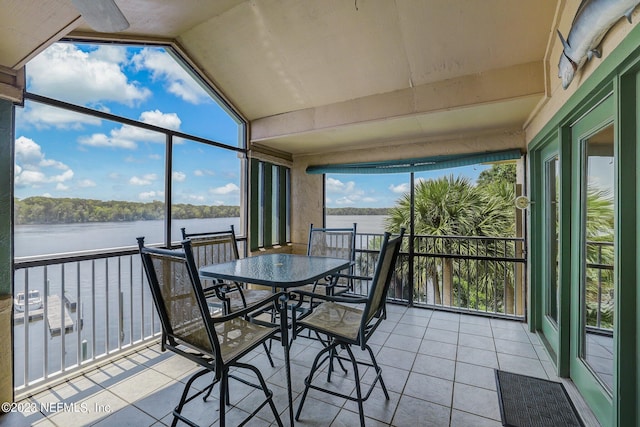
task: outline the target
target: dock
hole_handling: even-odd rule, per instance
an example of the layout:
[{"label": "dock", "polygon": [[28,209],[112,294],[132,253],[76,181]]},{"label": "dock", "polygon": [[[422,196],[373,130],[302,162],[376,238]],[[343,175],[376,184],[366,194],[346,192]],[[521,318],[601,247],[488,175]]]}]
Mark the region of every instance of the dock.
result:
[{"label": "dock", "polygon": [[[57,295],[51,295],[47,297],[47,311],[46,315],[49,329],[51,336],[59,336],[61,333],[63,315],[64,317],[64,326],[65,332],[73,332],[74,328],[74,321],[69,312],[75,312],[77,307],[76,301],[67,295],[64,296],[64,300],[63,312],[61,312],[61,298]],[[29,310],[28,317],[28,322],[43,320],[45,316],[45,307],[34,310]],[[25,313],[14,310],[14,324],[23,324],[25,321]]]},{"label": "dock", "polygon": [[72,332],[74,327],[74,323],[69,313],[69,311],[66,305],[64,307],[64,313],[61,313],[61,301],[59,295],[52,295],[48,297],[48,304],[47,319],[51,336],[56,336],[61,334],[62,324],[62,317],[64,314],[64,324],[65,332]]}]

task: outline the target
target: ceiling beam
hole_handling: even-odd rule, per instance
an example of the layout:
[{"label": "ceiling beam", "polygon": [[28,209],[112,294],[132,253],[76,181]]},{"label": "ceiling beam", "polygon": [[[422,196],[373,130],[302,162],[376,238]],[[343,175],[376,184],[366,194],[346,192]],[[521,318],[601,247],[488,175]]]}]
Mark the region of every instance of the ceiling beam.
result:
[{"label": "ceiling beam", "polygon": [[299,110],[253,120],[251,124],[251,141],[257,142],[327,130],[382,120],[406,118],[426,114],[453,110],[491,103],[502,102],[531,96],[544,94],[544,71],[542,62],[531,62],[501,69],[489,71],[386,93],[378,94],[324,106]]}]

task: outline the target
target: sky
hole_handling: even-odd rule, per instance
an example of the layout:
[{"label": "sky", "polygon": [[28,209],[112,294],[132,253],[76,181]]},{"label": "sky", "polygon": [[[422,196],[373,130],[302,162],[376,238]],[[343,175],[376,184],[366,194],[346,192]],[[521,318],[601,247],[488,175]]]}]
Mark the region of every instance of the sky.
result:
[{"label": "sky", "polygon": [[[34,93],[213,140],[237,147],[241,128],[181,66],[163,48],[56,43],[27,64],[27,91]],[[108,200],[148,201],[164,199],[165,135],[49,106],[28,100],[23,108],[16,108],[15,196],[21,199],[32,196],[75,197]],[[235,152],[188,141],[177,140],[174,146],[173,194],[175,203],[239,205],[240,200],[240,163]]]},{"label": "sky", "polygon": [[[241,127],[163,48],[143,47],[56,43],[27,64],[27,91],[217,141],[235,147],[239,145]],[[32,196],[67,197],[148,202],[164,198],[165,136],[150,131],[56,108],[26,100],[25,107],[16,109],[16,140],[15,195],[20,199]],[[180,140],[174,144],[173,202],[212,205],[240,205],[241,170],[236,152]],[[327,207],[390,207],[409,189],[409,173],[377,175],[326,175]],[[428,179],[450,174],[466,176],[474,183],[485,164],[439,171],[416,173],[416,179]]]},{"label": "sky", "polygon": [[[331,208],[342,207],[392,207],[405,194],[409,192],[410,186],[410,175],[406,173],[370,175],[364,174],[327,174],[326,181],[326,205]],[[489,165],[480,164],[475,165],[425,172],[415,172],[415,181],[434,179],[449,175],[466,177],[474,184],[482,170],[490,169]]]}]

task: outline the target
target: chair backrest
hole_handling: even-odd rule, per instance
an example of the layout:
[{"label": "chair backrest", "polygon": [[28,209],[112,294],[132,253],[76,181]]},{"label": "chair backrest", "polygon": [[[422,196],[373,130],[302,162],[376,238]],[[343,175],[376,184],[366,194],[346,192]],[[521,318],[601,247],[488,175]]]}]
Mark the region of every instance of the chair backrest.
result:
[{"label": "chair backrest", "polygon": [[332,257],[346,259],[355,262],[356,228],[357,224],[355,222],[352,228],[315,228],[312,223],[310,227],[307,255],[312,256]]},{"label": "chair backrest", "polygon": [[387,293],[395,268],[396,261],[401,247],[405,229],[401,228],[399,235],[391,239],[391,233],[385,232],[380,250],[366,304],[363,315],[363,321],[361,327],[362,334],[364,334],[364,330],[374,316],[375,317],[384,307]]},{"label": "chair backrest", "polygon": [[206,265],[216,264],[235,260],[239,258],[239,253],[233,225],[231,225],[229,230],[211,232],[191,233],[187,233],[185,228],[181,228],[182,235],[183,239],[189,239],[191,242],[191,246],[196,266],[200,267]]},{"label": "chair backrest", "polygon": [[216,361],[216,366],[221,363],[220,354],[220,347],[213,323],[209,315],[209,311],[191,252],[190,241],[183,242],[183,250],[172,250],[144,247],[144,237],[139,237],[138,241],[139,249],[147,279],[163,330],[164,347],[182,354],[185,352],[177,351],[177,346],[181,344],[208,355]]}]

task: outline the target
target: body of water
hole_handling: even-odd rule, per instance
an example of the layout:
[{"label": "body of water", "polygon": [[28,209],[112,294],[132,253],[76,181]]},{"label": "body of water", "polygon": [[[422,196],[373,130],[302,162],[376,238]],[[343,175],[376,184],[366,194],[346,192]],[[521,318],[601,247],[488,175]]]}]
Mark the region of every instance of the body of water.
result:
[{"label": "body of water", "polygon": [[[95,223],[19,225],[14,228],[14,248],[16,257],[20,257],[62,253],[111,248],[127,247],[136,245],[136,237],[144,236],[147,244],[164,242],[164,221],[160,220],[150,221],[115,222]],[[181,241],[180,227],[185,227],[188,232],[199,232],[228,229],[232,224],[235,228],[237,233],[240,229],[240,217],[233,218],[221,218],[177,220],[172,223],[172,241]],[[385,216],[371,215],[351,216],[328,215],[326,221],[327,227],[350,227],[355,221],[358,233],[383,233]]]},{"label": "body of water", "polygon": [[[55,374],[64,366],[69,369],[85,357],[97,357],[117,349],[119,345],[138,341],[159,330],[159,325],[155,318],[149,291],[143,284],[142,269],[138,256],[132,255],[127,257],[83,261],[50,266],[16,270],[14,278],[14,292],[23,292],[27,289],[40,291],[44,300],[49,295],[66,296],[77,303],[77,311],[70,313],[74,328],[61,336],[51,336],[46,317],[26,324],[14,325],[14,346],[16,387],[28,382],[37,381],[45,375]],[[127,222],[31,225],[16,226],[14,232],[15,257],[38,256],[101,249],[132,247],[137,244],[136,237],[144,236],[147,243],[161,243],[164,237],[164,220]],[[180,227],[184,227],[190,232],[199,232],[228,229],[231,224],[240,231],[240,218],[228,218],[179,220],[172,223],[172,240],[181,241]],[[350,227],[355,221],[359,233],[383,233],[384,216],[327,216],[327,227]]]},{"label": "body of water", "polygon": [[[150,221],[111,222],[96,223],[17,225],[14,230],[14,243],[15,257],[19,257],[72,252],[98,249],[128,247],[137,245],[136,237],[144,237],[147,244],[162,243],[164,239],[164,220],[152,220]],[[240,227],[240,217],[230,218],[191,219],[172,221],[172,241],[181,241],[180,227],[185,227],[188,232],[199,232],[228,229],[232,224],[238,231]]]},{"label": "body of water", "polygon": [[357,225],[357,233],[383,233],[385,230],[384,223],[387,216],[379,215],[361,215],[357,216],[339,215],[327,215],[326,220],[326,226],[332,228],[351,227],[355,221]]}]

